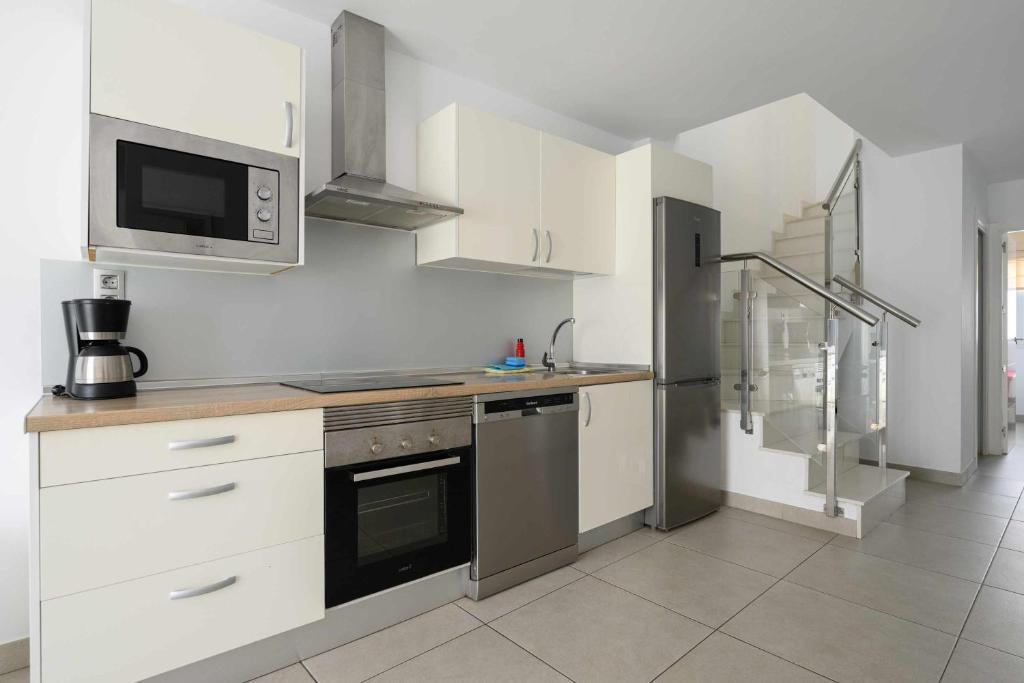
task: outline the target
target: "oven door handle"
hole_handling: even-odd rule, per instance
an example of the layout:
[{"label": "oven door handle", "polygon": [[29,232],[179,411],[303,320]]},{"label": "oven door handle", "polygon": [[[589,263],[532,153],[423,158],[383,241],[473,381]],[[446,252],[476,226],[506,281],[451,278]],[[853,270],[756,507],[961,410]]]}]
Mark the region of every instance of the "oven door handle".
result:
[{"label": "oven door handle", "polygon": [[461,460],[461,456],[455,456],[446,458],[419,463],[412,464],[353,474],[352,478],[354,482],[365,481],[400,475],[408,473],[440,468],[460,464]]}]

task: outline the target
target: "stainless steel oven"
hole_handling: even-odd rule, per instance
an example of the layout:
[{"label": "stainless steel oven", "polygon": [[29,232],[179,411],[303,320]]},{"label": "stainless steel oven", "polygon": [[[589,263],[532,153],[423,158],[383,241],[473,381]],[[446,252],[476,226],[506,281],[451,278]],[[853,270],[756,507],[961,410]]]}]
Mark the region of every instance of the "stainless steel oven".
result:
[{"label": "stainless steel oven", "polygon": [[332,607],[439,571],[469,563],[471,552],[472,479],[472,397],[463,397],[325,409],[325,547],[326,607]]},{"label": "stainless steel oven", "polygon": [[89,246],[226,257],[292,264],[298,262],[299,202],[299,162],[297,158],[92,113],[90,117]]}]

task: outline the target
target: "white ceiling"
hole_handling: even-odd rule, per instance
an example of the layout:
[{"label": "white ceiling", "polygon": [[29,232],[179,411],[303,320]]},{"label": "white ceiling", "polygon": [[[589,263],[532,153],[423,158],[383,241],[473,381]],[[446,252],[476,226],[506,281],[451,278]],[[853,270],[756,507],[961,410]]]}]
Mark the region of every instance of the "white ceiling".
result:
[{"label": "white ceiling", "polygon": [[344,8],[387,26],[392,49],[494,86],[545,107],[630,139],[670,139],[677,133],[800,92],[806,92],[893,156],[960,142],[967,144],[990,182],[1024,177],[1024,1],[1012,0],[270,0],[276,4],[327,24]]}]

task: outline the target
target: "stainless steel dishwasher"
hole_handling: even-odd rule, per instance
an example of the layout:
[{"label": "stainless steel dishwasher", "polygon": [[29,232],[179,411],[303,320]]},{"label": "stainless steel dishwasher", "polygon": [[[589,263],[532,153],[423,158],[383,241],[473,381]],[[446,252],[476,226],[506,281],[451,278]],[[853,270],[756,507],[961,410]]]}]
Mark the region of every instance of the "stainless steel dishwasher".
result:
[{"label": "stainless steel dishwasher", "polygon": [[483,598],[575,561],[577,554],[578,526],[578,393],[576,388],[555,389],[482,395],[475,398],[474,423],[476,453],[475,488],[474,556],[471,568],[469,596],[474,599]]}]

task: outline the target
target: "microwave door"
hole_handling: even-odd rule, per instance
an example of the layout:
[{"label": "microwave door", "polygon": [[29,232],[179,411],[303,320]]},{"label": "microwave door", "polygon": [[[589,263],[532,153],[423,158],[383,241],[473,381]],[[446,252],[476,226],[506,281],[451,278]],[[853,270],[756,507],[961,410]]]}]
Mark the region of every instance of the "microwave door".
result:
[{"label": "microwave door", "polygon": [[172,131],[93,114],[90,122],[89,247],[107,247],[290,263],[298,262],[298,159]]}]

